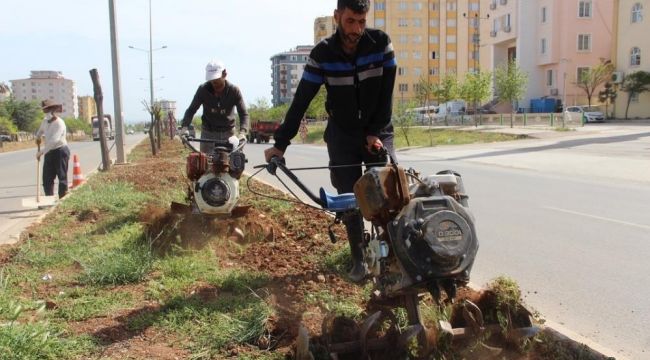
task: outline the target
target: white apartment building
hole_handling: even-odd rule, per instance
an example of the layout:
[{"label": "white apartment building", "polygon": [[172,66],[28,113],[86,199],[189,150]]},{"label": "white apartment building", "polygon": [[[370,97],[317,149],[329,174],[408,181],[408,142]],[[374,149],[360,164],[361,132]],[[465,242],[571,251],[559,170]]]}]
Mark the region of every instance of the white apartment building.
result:
[{"label": "white apartment building", "polygon": [[16,100],[23,101],[35,101],[40,102],[47,99],[52,100],[63,105],[63,110],[62,117],[78,117],[78,107],[76,89],[74,81],[63,77],[62,72],[56,71],[31,71],[29,79],[11,80],[13,94]]},{"label": "white apartment building", "polygon": [[305,46],[297,46],[295,49],[275,55],[270,59],[272,63],[272,102],[273,106],[284,104],[290,104],[294,96],[301,78],[310,53],[313,47],[309,45]]},{"label": "white apartment building", "polygon": [[175,119],[176,117],[176,101],[168,100],[166,100],[162,99],[164,100],[159,100],[158,103],[160,104],[162,112],[169,114],[168,113],[174,114],[173,115]]}]

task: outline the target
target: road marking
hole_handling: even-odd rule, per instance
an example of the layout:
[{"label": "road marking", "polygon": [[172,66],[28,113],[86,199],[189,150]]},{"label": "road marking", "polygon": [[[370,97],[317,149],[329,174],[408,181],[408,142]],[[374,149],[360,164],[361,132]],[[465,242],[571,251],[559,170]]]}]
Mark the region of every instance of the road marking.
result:
[{"label": "road marking", "polygon": [[589,214],[568,210],[559,208],[551,207],[545,207],[543,208],[548,209],[566,213],[595,219],[607,221],[624,225],[650,230],[650,226],[646,225],[629,222],[615,219],[607,218]]}]

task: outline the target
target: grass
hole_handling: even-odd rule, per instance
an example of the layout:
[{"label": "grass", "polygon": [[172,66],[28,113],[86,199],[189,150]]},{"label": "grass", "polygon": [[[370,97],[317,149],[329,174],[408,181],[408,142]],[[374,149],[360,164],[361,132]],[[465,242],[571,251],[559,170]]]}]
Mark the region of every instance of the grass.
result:
[{"label": "grass", "polygon": [[359,299],[352,297],[343,298],[328,291],[321,291],[307,294],[305,301],[307,304],[320,306],[327,312],[339,316],[344,316],[353,319],[360,320],[364,310],[359,305]]},{"label": "grass", "polygon": [[117,292],[99,287],[75,287],[60,291],[62,292],[53,300],[58,304],[53,316],[68,321],[81,321],[96,317],[107,316],[116,311],[126,307],[133,306],[135,302],[131,294],[127,292]]},{"label": "grass", "polygon": [[[457,130],[445,128],[411,127],[408,130],[408,144],[402,130],[398,126],[395,129],[395,146],[397,149],[405,147],[426,147],[440,145],[456,145],[505,141],[509,141],[519,139],[516,135],[486,132],[463,130]],[[306,143],[323,144],[323,136],[325,128],[324,124],[319,123],[310,125]]]}]

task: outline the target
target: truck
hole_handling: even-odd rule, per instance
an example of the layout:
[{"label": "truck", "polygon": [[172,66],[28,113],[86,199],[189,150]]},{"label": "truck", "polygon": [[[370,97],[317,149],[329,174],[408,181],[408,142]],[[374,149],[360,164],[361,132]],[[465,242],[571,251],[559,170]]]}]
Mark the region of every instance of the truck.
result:
[{"label": "truck", "polygon": [[[115,133],[113,129],[112,122],[112,117],[108,114],[104,114],[104,130],[106,138],[113,141],[115,137]],[[92,135],[94,141],[100,141],[100,132],[99,125],[98,116],[92,116]]]},{"label": "truck", "polygon": [[457,116],[465,114],[466,109],[466,105],[465,101],[461,100],[453,100],[442,104],[439,104],[438,109],[435,116],[437,118],[443,118],[447,116]]},{"label": "truck", "polygon": [[274,133],[278,128],[281,124],[279,122],[271,121],[253,121],[251,124],[249,133],[248,138],[248,142],[251,143],[257,142],[258,143],[268,143],[272,137]]}]

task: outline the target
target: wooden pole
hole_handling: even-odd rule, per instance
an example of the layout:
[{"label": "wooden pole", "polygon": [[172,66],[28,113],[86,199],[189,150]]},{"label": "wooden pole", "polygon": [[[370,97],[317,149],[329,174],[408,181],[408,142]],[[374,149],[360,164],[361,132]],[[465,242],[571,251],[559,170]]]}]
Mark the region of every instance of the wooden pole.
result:
[{"label": "wooden pole", "polygon": [[90,69],[90,75],[93,83],[94,97],[97,108],[97,113],[100,139],[100,143],[102,159],[103,166],[101,170],[106,171],[110,170],[110,159],[107,145],[106,141],[106,137],[104,124],[103,101],[103,95],[97,69]]}]

